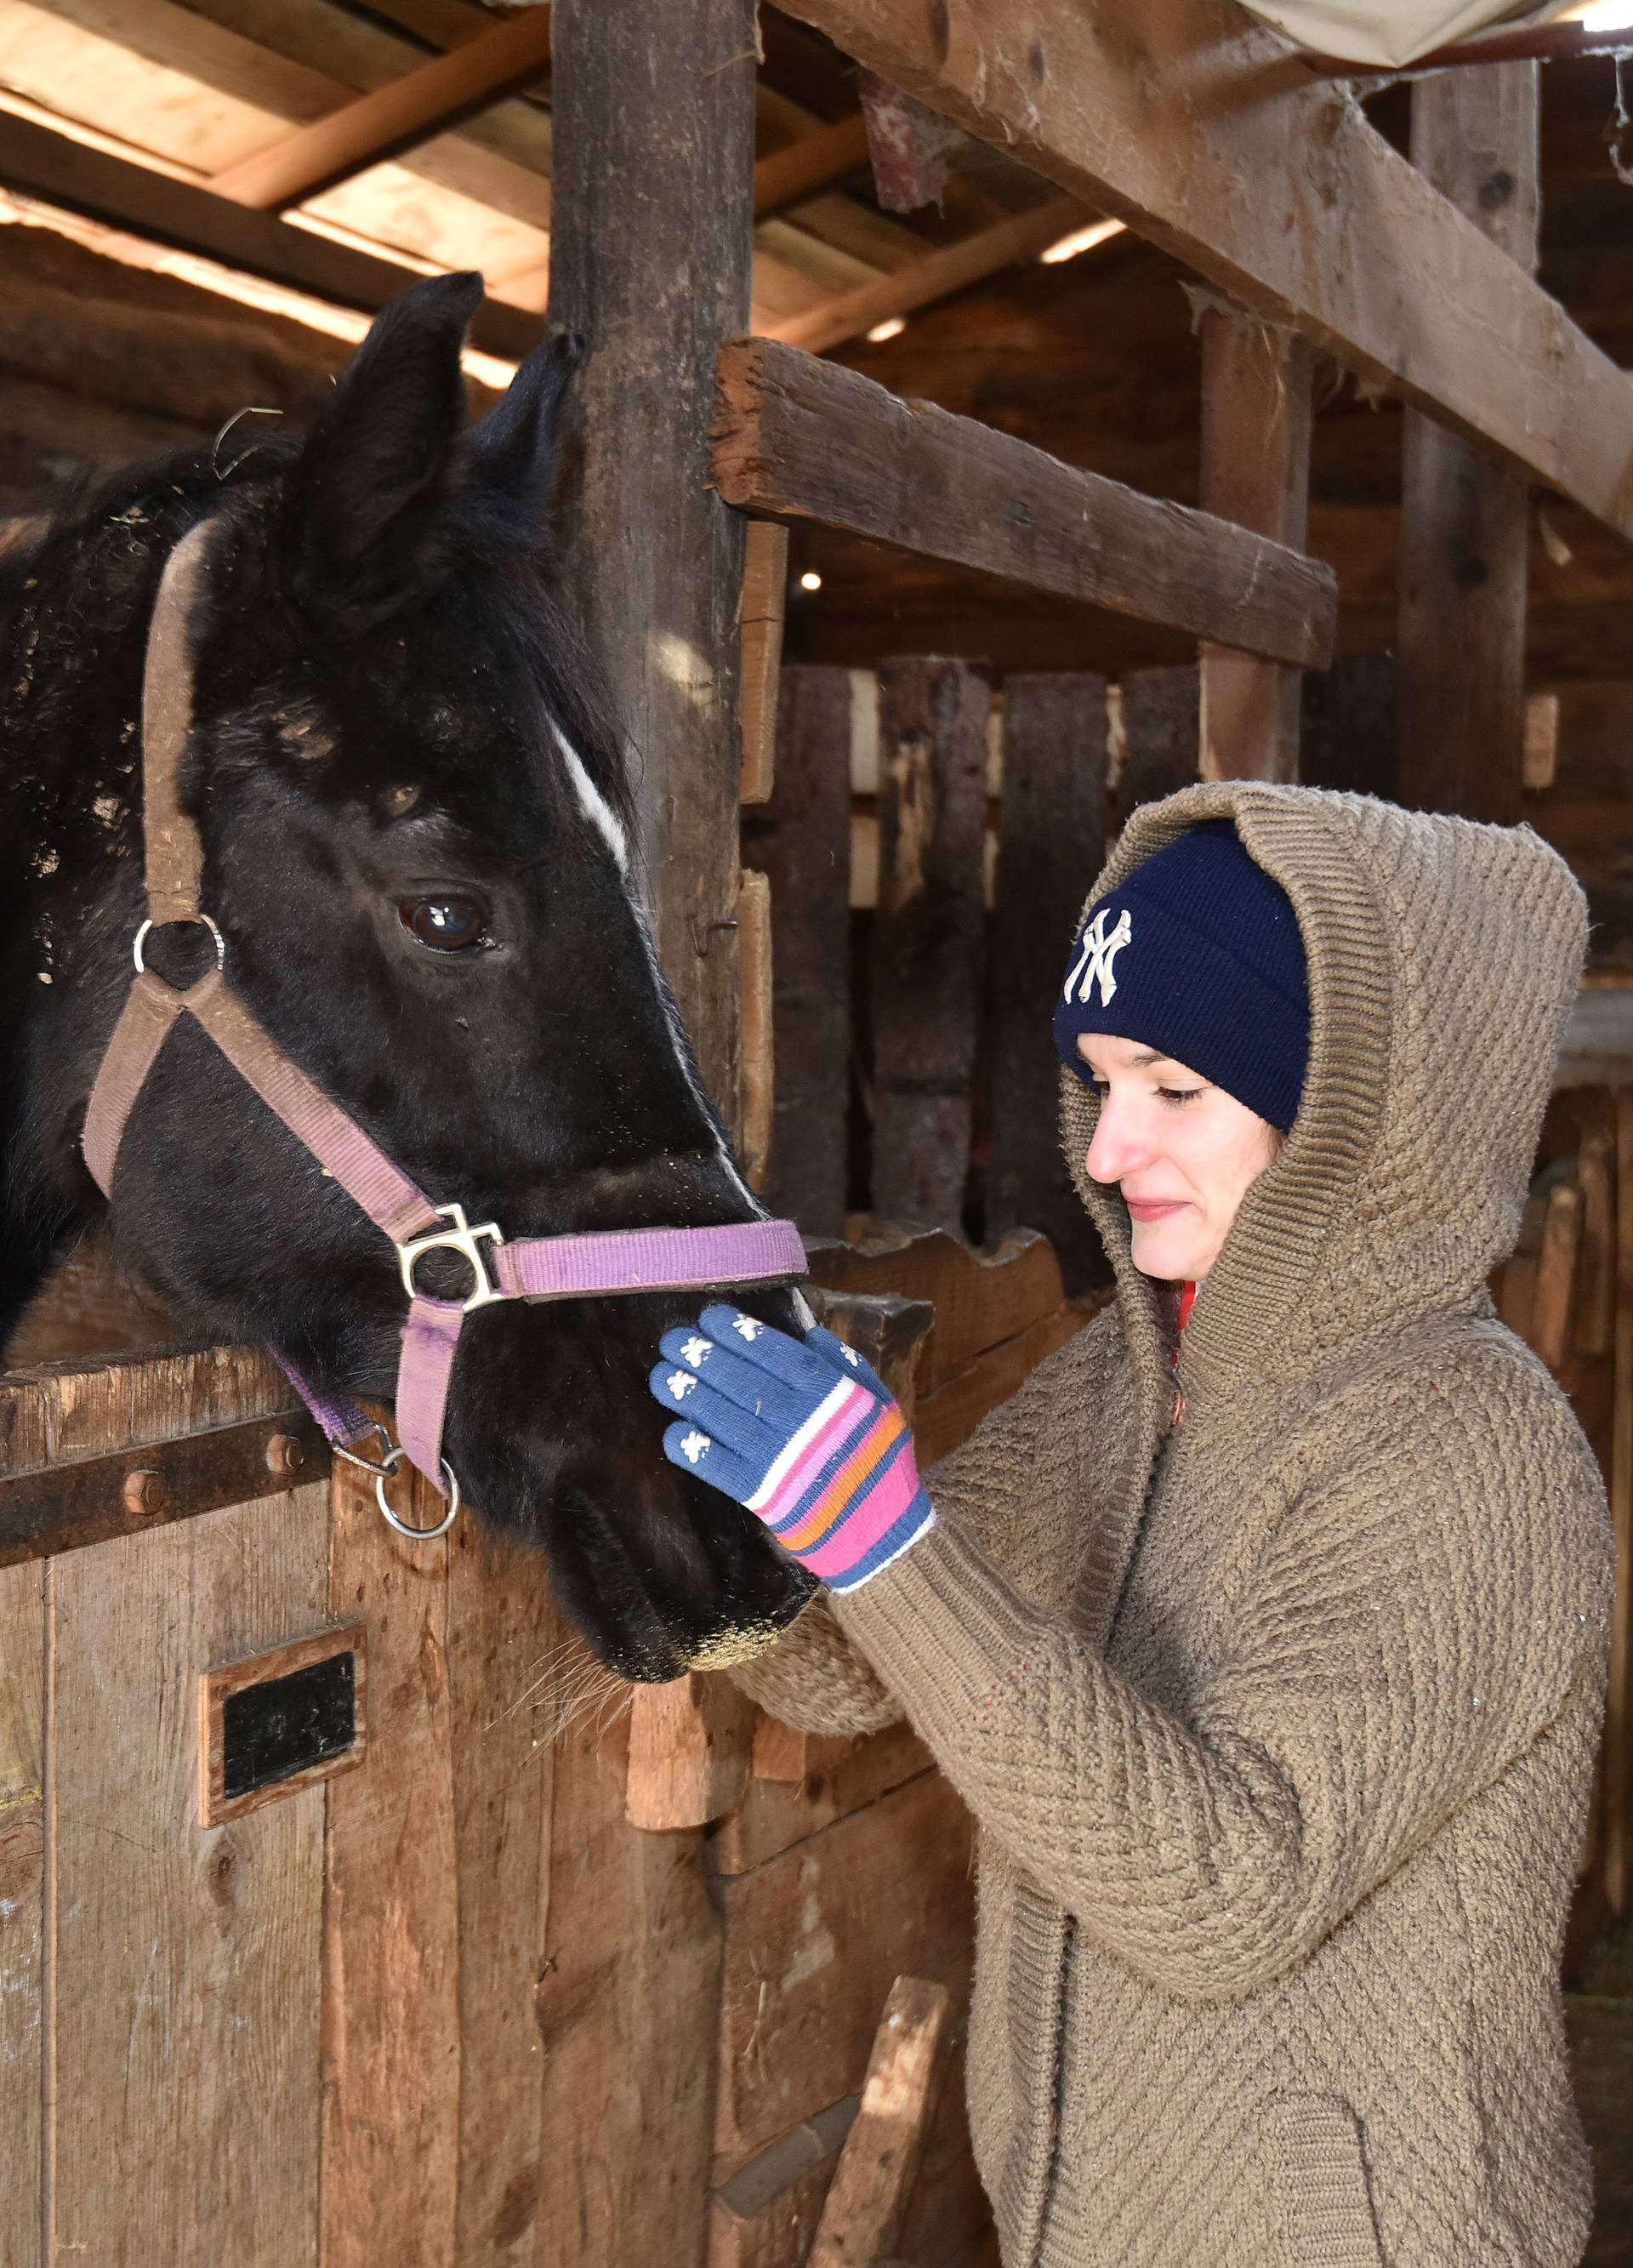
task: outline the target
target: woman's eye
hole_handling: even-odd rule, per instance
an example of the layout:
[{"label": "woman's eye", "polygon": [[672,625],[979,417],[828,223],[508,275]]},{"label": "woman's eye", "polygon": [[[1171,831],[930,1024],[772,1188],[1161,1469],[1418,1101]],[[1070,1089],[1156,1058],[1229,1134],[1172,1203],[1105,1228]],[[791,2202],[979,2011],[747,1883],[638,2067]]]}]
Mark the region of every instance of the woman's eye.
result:
[{"label": "woman's eye", "polygon": [[1181,1105],[1193,1100],[1203,1091],[1202,1087],[1188,1090],[1176,1090],[1164,1087],[1157,1090],[1165,1102],[1173,1105]]},{"label": "woman's eye", "polygon": [[457,954],[489,947],[493,941],[488,932],[488,908],[479,898],[452,895],[400,901],[397,912],[403,927],[419,943],[438,953]]}]

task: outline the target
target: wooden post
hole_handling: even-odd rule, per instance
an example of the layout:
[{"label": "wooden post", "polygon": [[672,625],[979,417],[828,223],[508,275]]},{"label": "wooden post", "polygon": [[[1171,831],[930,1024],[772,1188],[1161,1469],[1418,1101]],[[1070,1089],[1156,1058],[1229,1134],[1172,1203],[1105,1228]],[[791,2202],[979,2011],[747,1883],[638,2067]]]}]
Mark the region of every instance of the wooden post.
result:
[{"label": "wooden post", "polygon": [[[583,444],[570,462],[564,524],[567,585],[630,743],[659,954],[710,1087],[729,1122],[739,1086],[739,689],[745,526],[710,483],[708,437],[720,344],[750,325],[756,33],[754,0],[696,0],[680,14],[560,0],[554,11],[552,320],[583,332],[591,353],[575,394]],[[561,2174],[570,2209],[552,2214],[538,2266],[593,2257],[600,2268],[695,2267],[703,2254],[720,1940],[699,1828],[654,1839],[629,1828],[617,1750],[586,1751],[576,1742],[557,1758],[556,1816],[573,1838],[554,1847],[558,1914],[580,1907],[541,2015],[604,2059],[611,2042],[622,2083],[604,2098],[586,2159]],[[547,2039],[547,2113],[583,2117],[586,2080]],[[638,1958],[596,1937],[612,1918],[645,1947]],[[644,1720],[662,1702],[636,1695],[629,1742],[664,1729]]]},{"label": "wooden post", "polygon": [[1101,1271],[1098,1241],[1071,1184],[1058,1138],[1058,1065],[1049,1021],[1076,921],[1105,856],[1107,739],[1105,680],[1084,674],[1011,675],[1004,687],[1000,835],[989,980],[991,1053],[990,1151],[984,1234],[989,1243],[1018,1225],[1041,1229],[1055,1246],[1067,1288],[1073,1291]]},{"label": "wooden post", "polygon": [[745,1177],[755,1191],[763,1193],[769,1184],[775,1092],[774,985],[771,895],[769,879],[762,872],[744,868],[741,879],[739,940],[741,987],[741,1063],[739,1143]]},{"label": "wooden post", "polygon": [[845,2141],[809,2257],[809,2268],[873,2268],[895,2245],[918,2169],[950,2043],[951,1995],[945,1985],[901,1976],[892,1988],[878,2031],[857,2114]]},{"label": "wooden post", "polygon": [[1611,1912],[1622,1917],[1633,1909],[1633,1088],[1616,1091],[1616,1278],[1614,1339],[1613,1437],[1609,1497],[1617,1559],[1611,1655],[1602,1756],[1604,1880]]},{"label": "wooden post", "polygon": [[[1204,510],[1301,551],[1306,541],[1312,401],[1312,352],[1298,336],[1210,297],[1198,317],[1202,355],[1201,504]],[[1201,776],[1204,778],[1247,777],[1291,782],[1298,775],[1301,674],[1293,666],[1259,659],[1217,644],[1203,643],[1201,656]]]},{"label": "wooden post", "polygon": [[873,976],[874,1086],[873,1207],[879,1217],[957,1227],[961,1221],[969,1159],[972,1089],[983,948],[986,725],[990,697],[986,678],[962,661],[904,659],[880,668],[879,883]]},{"label": "wooden post", "polygon": [[773,791],[778,686],[784,619],[788,564],[788,530],[776,522],[750,521],[747,526],[741,618],[741,703],[742,764],[740,799],[746,806],[769,802]]},{"label": "wooden post", "polygon": [[1194,782],[1197,777],[1200,741],[1200,670],[1195,664],[1149,667],[1128,674],[1121,682],[1124,749],[1115,793],[1117,816],[1123,821],[1138,804],[1160,799]]},{"label": "wooden post", "polygon": [[769,808],[745,814],[744,849],[769,880],[772,937],[773,1054],[776,1067],[770,1149],[770,1203],[776,1212],[794,1219],[807,1235],[836,1236],[843,1233],[846,1190],[846,1108],[850,1027],[849,951],[850,681],[844,669],[799,665],[783,670],[777,703],[776,791]]},{"label": "wooden post", "polygon": [[[1399,623],[1401,799],[1414,806],[1512,824],[1520,820],[1525,739],[1524,686],[1528,495],[1526,482],[1416,410],[1405,411]],[[1413,86],[1411,156],[1430,180],[1526,271],[1535,268],[1539,216],[1537,64],[1520,63],[1441,73]],[[1494,334],[1485,350],[1494,357],[1512,352],[1510,342]]]}]

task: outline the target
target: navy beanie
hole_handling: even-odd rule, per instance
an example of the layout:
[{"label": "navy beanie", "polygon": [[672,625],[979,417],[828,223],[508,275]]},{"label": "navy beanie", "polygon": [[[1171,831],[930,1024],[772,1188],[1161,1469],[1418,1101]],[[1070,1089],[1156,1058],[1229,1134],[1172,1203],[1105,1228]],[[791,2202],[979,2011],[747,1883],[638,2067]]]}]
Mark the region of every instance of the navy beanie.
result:
[{"label": "navy beanie", "polygon": [[1306,959],[1296,917],[1285,891],[1251,858],[1228,820],[1196,825],[1146,860],[1096,902],[1078,937],[1054,1018],[1056,1044],[1064,1062],[1088,1083],[1092,1077],[1075,1044],[1079,1033],[1118,1036],[1156,1049],[1227,1092],[1285,1134],[1297,1116],[1308,1056],[1309,1006]]}]

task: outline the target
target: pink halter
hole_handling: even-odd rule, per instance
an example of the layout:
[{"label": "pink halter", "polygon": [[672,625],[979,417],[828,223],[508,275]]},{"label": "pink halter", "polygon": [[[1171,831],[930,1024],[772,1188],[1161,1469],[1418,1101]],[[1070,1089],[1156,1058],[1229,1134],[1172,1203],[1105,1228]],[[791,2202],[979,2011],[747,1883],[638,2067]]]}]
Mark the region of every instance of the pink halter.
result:
[{"label": "pink halter", "polygon": [[[352,1403],[323,1399],[281,1355],[282,1366],[336,1451],[374,1472],[380,1510],[400,1534],[428,1537],[445,1534],[460,1510],[459,1484],[441,1449],[452,1373],[465,1316],[493,1301],[550,1300],[722,1287],[804,1276],[807,1257],[793,1222],[769,1219],[704,1227],[651,1227],[507,1241],[494,1222],[469,1226],[460,1204],[435,1204],[313,1081],[283,1053],[224,981],[225,940],[200,902],[202,841],[179,802],[179,770],[193,721],[188,629],[194,599],[208,563],[210,522],[190,530],[166,563],[146,652],[143,692],[144,836],[148,914],[135,938],[136,977],[92,1089],[81,1142],[87,1167],[108,1197],[128,1116],[178,1017],[189,1013],[250,1086],[396,1248],[408,1307],[402,1331],[396,1395],[399,1447]],[[183,990],[143,967],[143,947],[150,928],[171,923],[201,923],[215,939],[216,968]],[[437,1526],[419,1530],[401,1521],[386,1500],[386,1484],[404,1454],[448,1500],[448,1512]],[[463,1300],[435,1297],[416,1288],[416,1270],[428,1253],[454,1251],[470,1269],[470,1287]],[[379,1463],[359,1454],[357,1445],[373,1432],[386,1443]]]}]

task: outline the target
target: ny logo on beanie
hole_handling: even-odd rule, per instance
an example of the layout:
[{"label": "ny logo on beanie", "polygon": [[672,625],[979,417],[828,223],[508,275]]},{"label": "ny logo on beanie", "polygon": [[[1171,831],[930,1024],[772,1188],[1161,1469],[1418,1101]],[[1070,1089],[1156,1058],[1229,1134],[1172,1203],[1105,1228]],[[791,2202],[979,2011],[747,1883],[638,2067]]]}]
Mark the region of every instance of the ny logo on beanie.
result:
[{"label": "ny logo on beanie", "polygon": [[1063,998],[1071,1003],[1075,992],[1078,1005],[1088,1003],[1092,985],[1098,978],[1100,987],[1100,1005],[1107,1006],[1118,989],[1113,966],[1117,953],[1131,940],[1131,918],[1125,908],[1110,933],[1107,933],[1107,909],[1102,907],[1084,932],[1081,954],[1068,975]]}]

